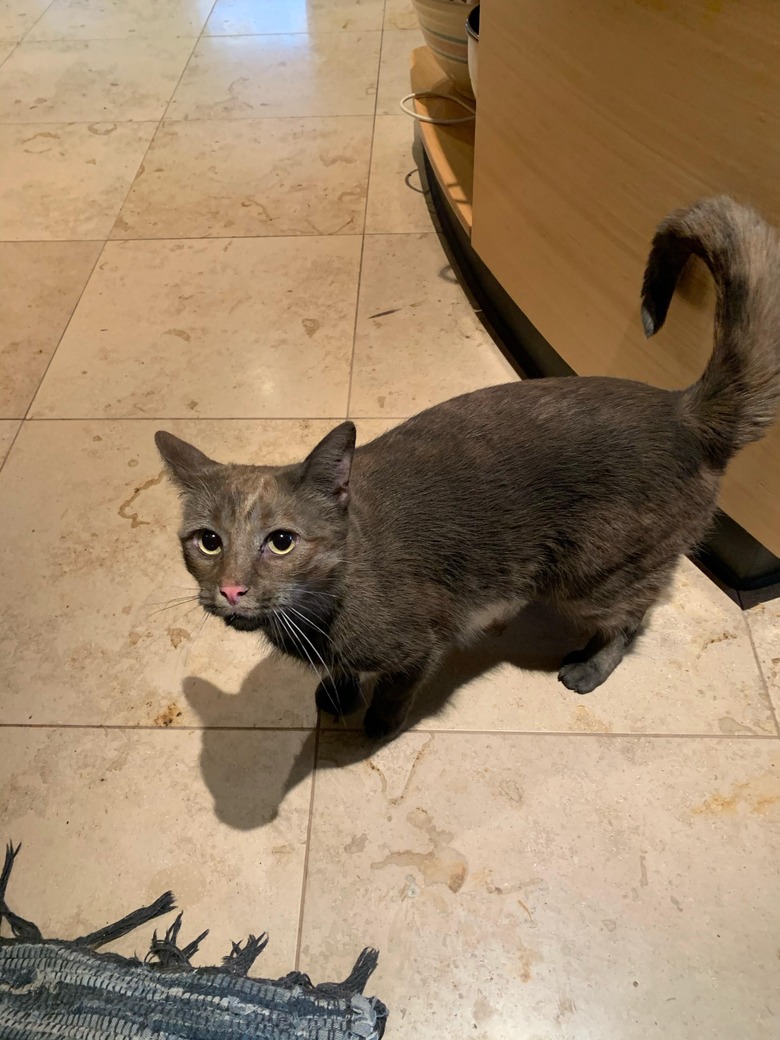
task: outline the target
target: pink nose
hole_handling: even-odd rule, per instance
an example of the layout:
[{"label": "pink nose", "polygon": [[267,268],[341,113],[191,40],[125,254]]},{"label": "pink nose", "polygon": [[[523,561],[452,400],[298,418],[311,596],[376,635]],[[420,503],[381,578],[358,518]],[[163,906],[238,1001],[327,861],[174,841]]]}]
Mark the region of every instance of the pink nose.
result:
[{"label": "pink nose", "polygon": [[220,587],[220,592],[228,601],[230,605],[236,605],[242,596],[246,594],[248,590],[248,587],[237,585],[226,585]]}]

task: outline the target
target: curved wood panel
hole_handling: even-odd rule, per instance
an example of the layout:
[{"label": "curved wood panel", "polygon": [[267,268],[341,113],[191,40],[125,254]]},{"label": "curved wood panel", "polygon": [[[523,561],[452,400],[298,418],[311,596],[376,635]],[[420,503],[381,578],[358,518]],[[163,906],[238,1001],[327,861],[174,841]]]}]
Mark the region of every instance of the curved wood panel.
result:
[{"label": "curved wood panel", "polygon": [[[638,298],[646,252],[655,226],[668,211],[708,194],[726,192],[753,204],[780,227],[780,4],[761,0],[486,0],[480,22],[480,94],[476,133],[472,243],[483,261],[547,340],[578,373],[619,375],[670,387],[686,386],[700,375],[711,348],[712,294],[705,274],[694,270],[681,287],[664,330],[651,342],[644,341],[638,311]],[[726,512],[771,550],[780,556],[780,423],[763,442],[751,446],[734,461],[724,482],[722,504]]]}]

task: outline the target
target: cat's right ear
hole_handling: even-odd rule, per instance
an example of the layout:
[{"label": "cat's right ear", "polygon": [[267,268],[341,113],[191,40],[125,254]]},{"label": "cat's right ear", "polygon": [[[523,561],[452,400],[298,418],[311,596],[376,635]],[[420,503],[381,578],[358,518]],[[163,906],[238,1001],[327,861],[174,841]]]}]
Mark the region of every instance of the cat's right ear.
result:
[{"label": "cat's right ear", "polygon": [[334,498],[340,505],[345,507],[349,500],[349,483],[356,438],[356,426],[350,421],[345,421],[325,436],[309,455],[302,465],[302,472],[305,480],[325,494]]},{"label": "cat's right ear", "polygon": [[155,435],[155,442],[172,480],[183,490],[191,490],[202,482],[202,478],[207,471],[213,470],[219,465],[193,446],[165,431],[158,431]]}]

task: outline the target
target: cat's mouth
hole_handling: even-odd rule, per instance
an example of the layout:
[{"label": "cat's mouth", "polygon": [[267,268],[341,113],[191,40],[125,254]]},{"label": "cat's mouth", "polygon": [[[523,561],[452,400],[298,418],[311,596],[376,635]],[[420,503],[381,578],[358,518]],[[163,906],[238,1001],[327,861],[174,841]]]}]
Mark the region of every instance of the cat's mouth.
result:
[{"label": "cat's mouth", "polygon": [[263,615],[245,615],[234,613],[220,616],[226,625],[237,630],[248,632],[257,631],[267,626],[267,618]]},{"label": "cat's mouth", "polygon": [[215,604],[201,600],[201,604],[206,612],[211,614],[223,621],[227,626],[240,631],[251,632],[266,628],[268,624],[268,616],[263,613],[241,613],[237,612],[225,613]]}]

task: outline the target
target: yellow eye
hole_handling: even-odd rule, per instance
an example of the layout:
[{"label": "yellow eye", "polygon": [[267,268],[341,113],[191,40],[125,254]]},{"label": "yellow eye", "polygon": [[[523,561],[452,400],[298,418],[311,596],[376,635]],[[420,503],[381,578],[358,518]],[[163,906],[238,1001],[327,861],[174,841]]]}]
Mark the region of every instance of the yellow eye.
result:
[{"label": "yellow eye", "polygon": [[209,556],[215,556],[221,553],[222,549],[222,540],[215,532],[208,530],[204,530],[197,536],[197,545],[200,551]]},{"label": "yellow eye", "polygon": [[289,532],[280,530],[272,533],[267,540],[267,544],[270,551],[275,555],[282,556],[289,554],[294,548],[296,544],[296,536]]}]

